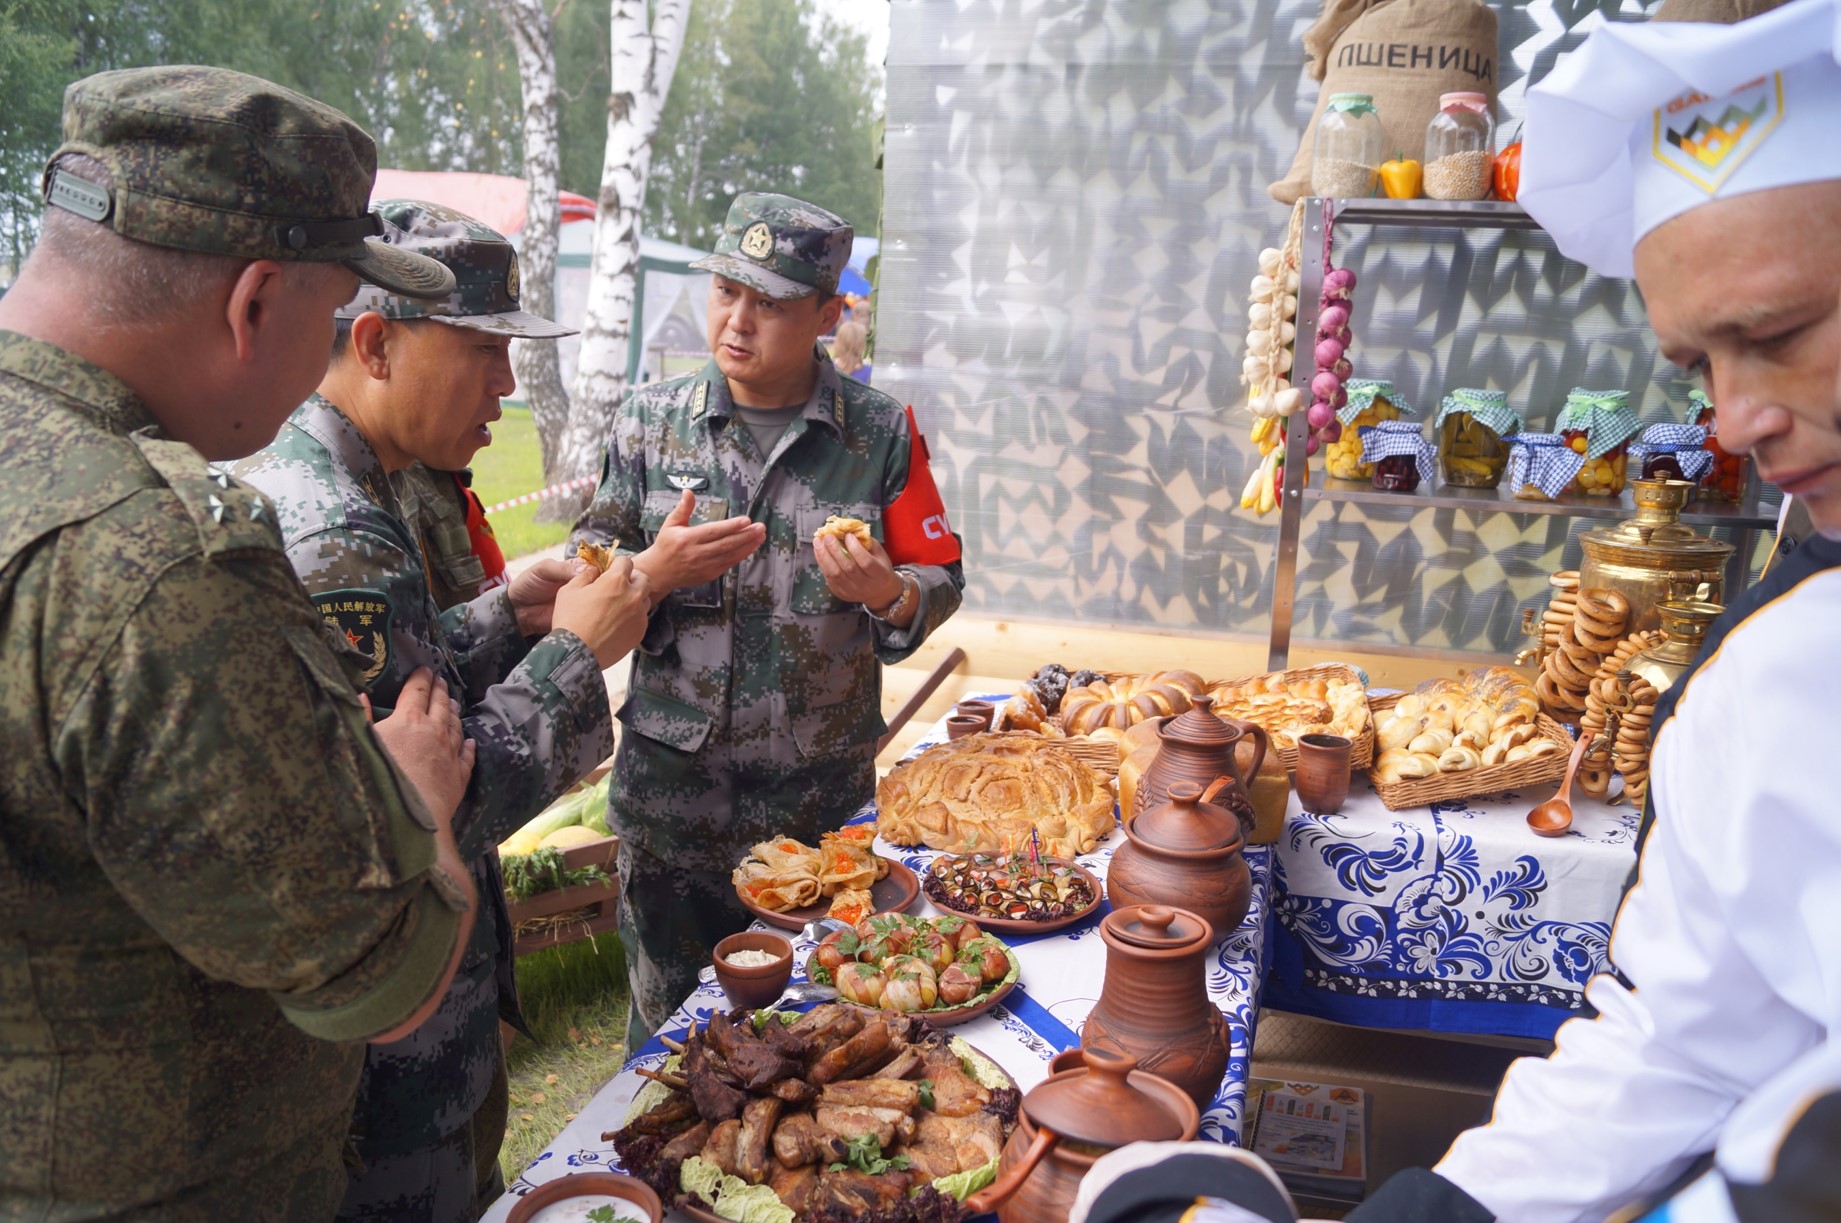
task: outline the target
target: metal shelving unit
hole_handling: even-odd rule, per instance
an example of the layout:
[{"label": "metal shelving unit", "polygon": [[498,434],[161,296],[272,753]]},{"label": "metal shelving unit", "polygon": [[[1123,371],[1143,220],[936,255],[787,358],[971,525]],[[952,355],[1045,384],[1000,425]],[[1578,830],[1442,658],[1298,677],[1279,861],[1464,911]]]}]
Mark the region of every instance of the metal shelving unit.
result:
[{"label": "metal shelving unit", "polygon": [[[1298,551],[1304,507],[1313,502],[1335,502],[1462,510],[1483,514],[1541,515],[1621,521],[1635,513],[1628,491],[1616,500],[1568,495],[1555,502],[1520,500],[1505,490],[1477,490],[1444,485],[1425,493],[1404,494],[1379,491],[1367,483],[1326,478],[1308,489],[1302,485],[1308,427],[1303,411],[1288,419],[1268,662],[1269,670],[1283,670],[1288,664],[1295,606]],[[1537,230],[1540,226],[1518,205],[1506,202],[1365,199],[1334,202],[1333,222],[1397,227]],[[1757,530],[1775,527],[1775,508],[1760,504],[1754,484],[1744,505],[1696,504],[1680,518],[1689,525],[1733,528],[1735,549],[1727,568],[1726,589],[1729,600],[1746,586]],[[1323,276],[1320,258],[1306,257],[1301,260],[1297,329],[1299,355],[1310,351],[1303,338],[1316,336]],[[1301,250],[1313,254],[1322,248],[1325,226],[1324,199],[1306,199]],[[1303,389],[1307,401],[1315,364],[1300,356],[1291,370],[1292,385]]]}]

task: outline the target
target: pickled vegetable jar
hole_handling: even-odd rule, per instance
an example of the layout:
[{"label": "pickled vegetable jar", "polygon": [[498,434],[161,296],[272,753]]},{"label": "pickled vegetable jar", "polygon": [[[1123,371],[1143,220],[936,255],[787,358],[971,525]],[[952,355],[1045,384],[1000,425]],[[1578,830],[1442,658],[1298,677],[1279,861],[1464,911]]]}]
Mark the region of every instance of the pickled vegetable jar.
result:
[{"label": "pickled vegetable jar", "polygon": [[1750,481],[1751,457],[1730,453],[1719,443],[1716,407],[1701,390],[1690,391],[1689,415],[1692,422],[1706,429],[1707,437],[1703,447],[1713,456],[1712,468],[1700,479],[1699,496],[1708,501],[1736,504],[1743,499]]},{"label": "pickled vegetable jar", "polygon": [[1519,499],[1553,501],[1570,486],[1585,462],[1584,457],[1569,446],[1561,435],[1553,433],[1522,433],[1512,437],[1506,473],[1514,496]]},{"label": "pickled vegetable jar", "polygon": [[1361,430],[1399,419],[1403,415],[1415,415],[1414,410],[1398,394],[1390,380],[1352,379],[1345,385],[1346,401],[1336,412],[1342,430],[1338,440],[1325,448],[1325,466],[1329,475],[1340,479],[1371,480],[1374,473],[1373,465],[1364,461]]},{"label": "pickled vegetable jar", "polygon": [[1621,390],[1595,391],[1576,388],[1570,392],[1556,423],[1556,431],[1584,461],[1568,490],[1592,496],[1619,497],[1627,485],[1628,443],[1641,427],[1628,403],[1628,393]]},{"label": "pickled vegetable jar", "polygon": [[1521,422],[1504,392],[1460,387],[1445,398],[1435,422],[1445,483],[1455,486],[1490,489],[1498,487],[1509,458],[1508,438],[1519,431]]},{"label": "pickled vegetable jar", "polygon": [[1364,198],[1374,194],[1380,166],[1388,154],[1383,149],[1385,135],[1371,95],[1358,93],[1332,93],[1316,128],[1310,189],[1318,197]]},{"label": "pickled vegetable jar", "polygon": [[1407,493],[1415,491],[1423,480],[1429,484],[1434,470],[1434,452],[1416,421],[1395,420],[1359,430],[1364,449],[1363,461],[1374,468],[1371,483],[1376,490]]},{"label": "pickled vegetable jar", "polygon": [[1645,428],[1629,450],[1631,460],[1640,464],[1642,479],[1667,479],[1697,483],[1712,466],[1712,457],[1704,448],[1707,435],[1703,427],[1690,424],[1661,423]]},{"label": "pickled vegetable jar", "polygon": [[1491,194],[1494,124],[1486,94],[1473,92],[1444,93],[1439,100],[1439,109],[1427,127],[1424,167],[1424,190],[1429,198],[1445,200],[1481,200]]}]

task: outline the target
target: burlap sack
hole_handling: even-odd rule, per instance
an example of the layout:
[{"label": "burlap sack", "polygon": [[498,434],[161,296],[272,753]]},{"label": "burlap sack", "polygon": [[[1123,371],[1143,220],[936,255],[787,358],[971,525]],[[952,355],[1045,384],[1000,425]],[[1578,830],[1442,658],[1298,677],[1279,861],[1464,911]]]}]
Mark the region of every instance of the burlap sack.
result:
[{"label": "burlap sack", "polygon": [[1779,7],[1788,0],[1665,0],[1650,20],[1662,21],[1734,24]]},{"label": "burlap sack", "polygon": [[1315,131],[1330,94],[1352,92],[1371,94],[1387,135],[1383,155],[1423,158],[1426,130],[1442,93],[1466,91],[1486,93],[1493,111],[1497,94],[1497,18],[1493,9],[1478,0],[1326,0],[1321,18],[1303,38],[1312,56],[1310,75],[1323,81],[1318,101],[1288,174],[1267,188],[1274,199],[1289,206],[1308,193]]}]

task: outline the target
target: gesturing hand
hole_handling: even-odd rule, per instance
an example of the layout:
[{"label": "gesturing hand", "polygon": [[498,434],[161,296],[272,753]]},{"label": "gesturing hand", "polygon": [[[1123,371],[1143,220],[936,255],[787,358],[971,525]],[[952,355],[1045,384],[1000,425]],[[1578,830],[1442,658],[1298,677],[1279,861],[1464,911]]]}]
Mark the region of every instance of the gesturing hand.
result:
[{"label": "gesturing hand", "polygon": [[844,602],[859,603],[877,609],[887,607],[902,595],[904,584],[882,546],[873,540],[867,546],[854,535],[837,536],[825,535],[815,539],[814,550],[819,566],[833,595]]},{"label": "gesturing hand", "polygon": [[651,580],[654,597],[661,600],[672,591],[713,581],[755,552],[766,539],[766,527],[743,515],[694,526],[689,525],[695,503],[695,493],[687,489],[662,525],[656,540],[635,559],[635,566]]},{"label": "gesturing hand", "polygon": [[605,574],[588,565],[556,593],[552,626],[575,633],[592,651],[603,670],[638,646],[646,631],[651,605],[649,578],[626,557],[615,557]]},{"label": "gesturing hand", "polygon": [[419,668],[406,680],[392,714],[372,726],[383,748],[412,783],[440,828],[450,828],[453,814],[464,795],[476,760],[476,742],[463,736],[459,702],[449,696],[447,685],[427,668]]},{"label": "gesturing hand", "polygon": [[558,591],[587,566],[584,561],[547,558],[534,563],[511,579],[508,590],[508,597],[515,614],[520,632],[527,637],[541,637],[551,631],[554,602]]}]

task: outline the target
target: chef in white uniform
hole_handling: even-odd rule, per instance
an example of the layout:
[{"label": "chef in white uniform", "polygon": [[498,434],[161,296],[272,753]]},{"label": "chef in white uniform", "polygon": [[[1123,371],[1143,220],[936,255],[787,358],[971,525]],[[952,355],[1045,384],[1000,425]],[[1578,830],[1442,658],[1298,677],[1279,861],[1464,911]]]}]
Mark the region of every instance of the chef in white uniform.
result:
[{"label": "chef in white uniform", "polygon": [[[1568,255],[1610,275],[1636,275],[1663,355],[1704,374],[1727,449],[1752,453],[1762,475],[1801,501],[1816,532],[1721,617],[1696,670],[1670,690],[1656,712],[1651,794],[1636,876],[1614,923],[1610,972],[1587,987],[1596,1015],[1563,1024],[1550,1058],[1516,1062],[1503,1082],[1490,1124],[1462,1135],[1434,1171],[1504,1221],[1599,1220],[1635,1199],[1669,1190],[1703,1153],[1718,1151],[1716,1172],[1698,1188],[1704,1218],[1799,1218],[1789,1206],[1759,1197],[1811,1134],[1777,1145],[1797,1122],[1834,1114],[1811,1108],[1841,1027],[1841,561],[1841,132],[1841,0],[1804,0],[1737,25],[1604,25],[1529,92],[1521,201]],[[1830,1147],[1827,1193],[1841,1185],[1841,1147]]]},{"label": "chef in white uniform", "polygon": [[[1738,25],[1604,24],[1529,92],[1520,200],[1567,255],[1609,275],[1637,277],[1663,355],[1703,373],[1727,449],[1753,454],[1762,475],[1798,498],[1815,530],[1717,621],[1698,665],[1658,702],[1650,794],[1635,875],[1613,926],[1609,971],[1587,986],[1593,1014],[1562,1025],[1551,1057],[1517,1061],[1504,1079],[1489,1125],[1462,1134],[1435,1170],[1400,1173],[1347,1217],[1366,1223],[1562,1223],[1642,1216],[1644,1201],[1667,1200],[1650,1218],[1677,1220],[1841,1220],[1841,748],[1841,62],[1841,0],[1802,0]],[[1215,1198],[1159,1168],[1132,1170],[1122,1154],[1096,1165],[1073,1216],[1082,1223],[1144,1218],[1142,1179],[1164,1182],[1172,1220]],[[1204,1171],[1243,1217],[1284,1218]],[[1103,1208],[1110,1197],[1127,1202],[1125,1214]]]}]

